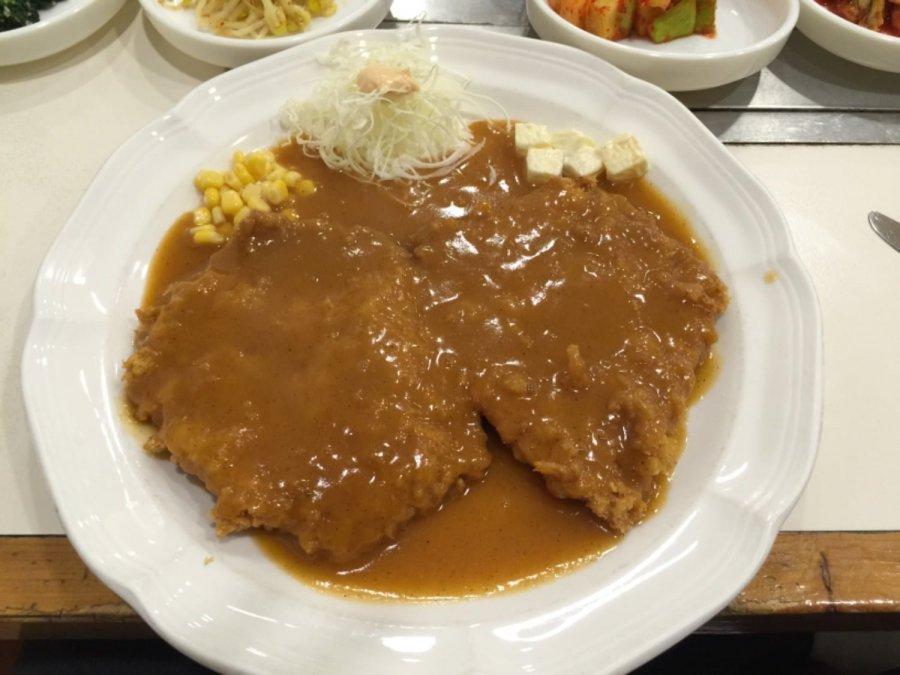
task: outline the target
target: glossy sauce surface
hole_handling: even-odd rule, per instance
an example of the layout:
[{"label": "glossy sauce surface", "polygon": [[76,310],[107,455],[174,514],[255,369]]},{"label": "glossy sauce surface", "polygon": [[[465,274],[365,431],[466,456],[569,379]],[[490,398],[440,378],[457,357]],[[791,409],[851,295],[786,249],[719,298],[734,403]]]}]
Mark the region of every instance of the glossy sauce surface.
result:
[{"label": "glossy sauce surface", "polygon": [[519,588],[556,576],[596,558],[615,544],[618,538],[608,533],[585,507],[576,501],[553,498],[535,472],[515,459],[494,435],[488,441],[493,460],[484,479],[470,486],[465,494],[444,502],[440,509],[410,521],[396,542],[352,565],[339,565],[323,559],[307,557],[290,537],[263,532],[256,535],[260,547],[286,570],[318,588],[346,595],[374,598],[409,598],[434,599],[486,595]]},{"label": "glossy sauce surface", "polygon": [[[414,519],[402,530],[397,541],[344,565],[302,553],[295,542],[274,534],[257,534],[260,546],[290,572],[318,587],[346,594],[380,597],[442,598],[484,594],[517,587],[555,575],[597,557],[614,544],[615,538],[582,503],[553,497],[536,471],[512,458],[511,450],[490,434],[489,449],[493,459],[485,479],[468,486],[465,496],[445,501],[440,509]],[[422,229],[432,223],[449,225],[483,207],[486,198],[501,193],[520,198],[533,189],[522,182],[521,165],[504,130],[481,125],[475,130],[487,143],[478,160],[470,163],[459,174],[431,186],[367,185],[329,170],[318,161],[303,156],[295,145],[278,149],[279,161],[319,183],[318,192],[291,205],[305,218],[326,217],[330,223],[350,226],[362,223],[373,230],[386,233],[411,251],[423,243]],[[183,219],[173,226],[154,257],[144,303],[157,304],[173,281],[190,277],[206,266],[211,249],[193,246],[187,233],[191,221]],[[662,231],[704,257],[685,219],[648,183],[641,181],[626,185],[602,185],[606,190],[623,195],[634,205],[650,213]],[[711,359],[698,372],[694,398],[715,378],[716,362]],[[588,343],[600,324],[585,326],[586,333],[576,321],[560,331],[582,335]],[[655,501],[666,483],[653,482],[648,503]],[[681,442],[679,420],[673,418],[670,433]],[[546,379],[555,382],[556,374],[546,356]],[[446,336],[475,343],[472,332]],[[468,370],[476,370],[477,357],[466,357]],[[529,372],[540,370],[540,363],[527,364]]]}]

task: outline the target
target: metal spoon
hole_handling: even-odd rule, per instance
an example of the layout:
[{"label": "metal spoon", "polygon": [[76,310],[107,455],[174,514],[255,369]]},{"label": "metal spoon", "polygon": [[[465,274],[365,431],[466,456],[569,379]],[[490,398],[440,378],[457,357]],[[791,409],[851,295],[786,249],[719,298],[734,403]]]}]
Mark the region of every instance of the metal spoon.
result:
[{"label": "metal spoon", "polygon": [[889,245],[900,253],[900,223],[893,219],[877,211],[873,211],[868,214],[869,224],[876,233]]}]

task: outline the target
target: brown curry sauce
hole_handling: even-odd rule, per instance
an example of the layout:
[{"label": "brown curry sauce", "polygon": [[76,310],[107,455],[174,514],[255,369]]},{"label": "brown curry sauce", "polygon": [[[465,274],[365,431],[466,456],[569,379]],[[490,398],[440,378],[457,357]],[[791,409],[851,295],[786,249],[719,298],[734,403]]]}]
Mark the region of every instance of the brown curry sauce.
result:
[{"label": "brown curry sauce", "polygon": [[[509,450],[491,433],[488,446],[494,459],[484,480],[468,487],[464,496],[447,500],[438,510],[412,520],[404,529],[396,542],[381,547],[351,565],[341,565],[316,556],[308,556],[287,536],[261,532],[254,536],[267,555],[292,574],[318,588],[356,597],[399,598],[443,598],[490,594],[547,579],[597,557],[615,545],[616,538],[579,502],[554,498],[531,468],[514,460]],[[289,144],[277,149],[279,162],[317,181],[318,192],[293,204],[305,216],[340,213],[341,217],[352,218],[354,213],[365,213],[368,221],[382,221],[384,229],[393,229],[409,206],[399,203],[397,194],[327,170],[318,160],[305,157],[295,145]],[[143,304],[158,304],[170,283],[190,277],[205,266],[214,248],[193,245],[189,235],[190,213],[171,226],[152,260]],[[626,196],[633,204],[655,214],[662,231],[706,256],[685,219],[650,183],[643,180],[623,185],[601,184],[606,190]],[[710,357],[698,372],[693,401],[709,388],[719,368],[716,359]],[[499,153],[500,139],[488,136],[484,153]],[[401,240],[414,232],[393,232]]]}]

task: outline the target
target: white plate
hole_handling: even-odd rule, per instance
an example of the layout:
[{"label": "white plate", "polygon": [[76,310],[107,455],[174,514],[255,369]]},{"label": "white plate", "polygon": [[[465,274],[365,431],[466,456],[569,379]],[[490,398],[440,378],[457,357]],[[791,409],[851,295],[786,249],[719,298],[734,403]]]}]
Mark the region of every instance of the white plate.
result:
[{"label": "white plate", "polygon": [[824,49],[853,62],[873,68],[900,74],[900,38],[863,28],[832,13],[813,0],[801,0],[798,27],[807,37]]},{"label": "white plate", "polygon": [[[167,463],[145,454],[122,416],[121,362],[128,354],[149,260],[168,225],[197,200],[191,179],[198,168],[226,164],[234,148],[253,148],[273,142],[280,132],[273,118],[286,96],[307,94],[322,69],[315,57],[344,36],[330,36],[218,76],[197,88],[167,114],[132,137],[105,164],[50,251],[36,281],[33,322],[23,356],[24,396],[35,443],[65,529],[86,564],[168,641],[197,660],[219,670],[251,672],[424,673],[594,672],[626,670],[657,654],[716,613],[750,580],[766,555],[782,521],[802,489],[813,463],[821,416],[821,325],[815,293],[793,249],[785,219],[769,194],[681,104],[660,89],[630,77],[586,53],[563,46],[469,28],[439,27],[424,32],[443,65],[473,79],[473,90],[499,100],[513,116],[559,127],[576,127],[599,138],[627,130],[637,136],[654,164],[649,177],[686,213],[713,254],[733,300],[719,324],[722,371],[715,386],[690,413],[688,442],[663,509],[600,560],[558,580],[521,592],[474,600],[429,604],[360,602],[323,594],[299,582],[262,555],[248,536],[217,540],[209,521],[210,495]],[[392,40],[391,31],[363,31],[355,39]],[[779,280],[768,285],[762,278],[772,270]]]},{"label": "white plate", "polygon": [[633,75],[671,91],[683,91],[710,88],[739,80],[757,72],[770,63],[780,52],[797,21],[799,0],[718,0],[717,17],[717,34],[713,38],[695,35],[660,44],[638,37],[617,41],[603,39],[569,23],[552,10],[546,0],[526,0],[529,19],[536,32],[544,39],[570,45],[594,54]]},{"label": "white plate", "polygon": [[212,64],[232,68],[278,52],[327,34],[343,31],[372,28],[381,23],[390,8],[391,0],[336,0],[337,9],[332,16],[314,18],[308,29],[301,33],[272,38],[250,39],[224,37],[199,29],[194,10],[174,10],[163,6],[156,0],[140,0],[141,5],[152,23],[162,36],[177,48],[195,58]]},{"label": "white plate", "polygon": [[126,0],[65,0],[40,13],[40,21],[11,31],[0,32],[0,66],[18,64],[46,57],[59,52],[79,42],[90,35],[108,21],[124,4]]}]

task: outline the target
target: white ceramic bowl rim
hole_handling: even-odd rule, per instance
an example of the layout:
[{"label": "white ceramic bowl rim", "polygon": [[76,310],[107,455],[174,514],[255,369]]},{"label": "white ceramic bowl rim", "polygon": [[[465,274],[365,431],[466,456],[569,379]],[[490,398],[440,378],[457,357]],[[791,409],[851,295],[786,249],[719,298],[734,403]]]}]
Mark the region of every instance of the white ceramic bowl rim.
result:
[{"label": "white ceramic bowl rim", "polygon": [[856,36],[896,47],[900,47],[900,37],[898,37],[862,27],[835,14],[814,0],[800,0],[812,11],[816,13],[834,25],[838,26]]},{"label": "white ceramic bowl rim", "polygon": [[[192,37],[211,45],[224,46],[231,48],[256,48],[260,49],[284,47],[290,46],[296,41],[307,41],[310,31],[318,27],[318,22],[326,22],[333,17],[314,17],[310,26],[303,32],[276,37],[258,38],[242,38],[223,36],[208,32],[199,28],[187,29],[180,23],[172,20],[169,14],[173,12],[191,12],[193,9],[171,9],[163,6],[156,0],[139,0],[143,9],[178,32],[184,34],[190,33]],[[358,8],[345,16],[340,17],[341,24],[349,24],[373,6],[385,2],[385,0],[365,0]]]},{"label": "white ceramic bowl rim", "polygon": [[574,31],[604,43],[607,49],[623,54],[638,56],[654,60],[662,60],[687,64],[716,59],[726,59],[735,58],[760,51],[778,43],[786,37],[794,28],[797,22],[799,13],[799,2],[795,0],[789,0],[790,5],[786,20],[769,36],[746,47],[717,53],[691,54],[651,51],[613,40],[606,40],[570,23],[564,19],[548,5],[547,0],[535,0],[541,11],[552,15],[560,24],[564,24],[568,30]]}]

